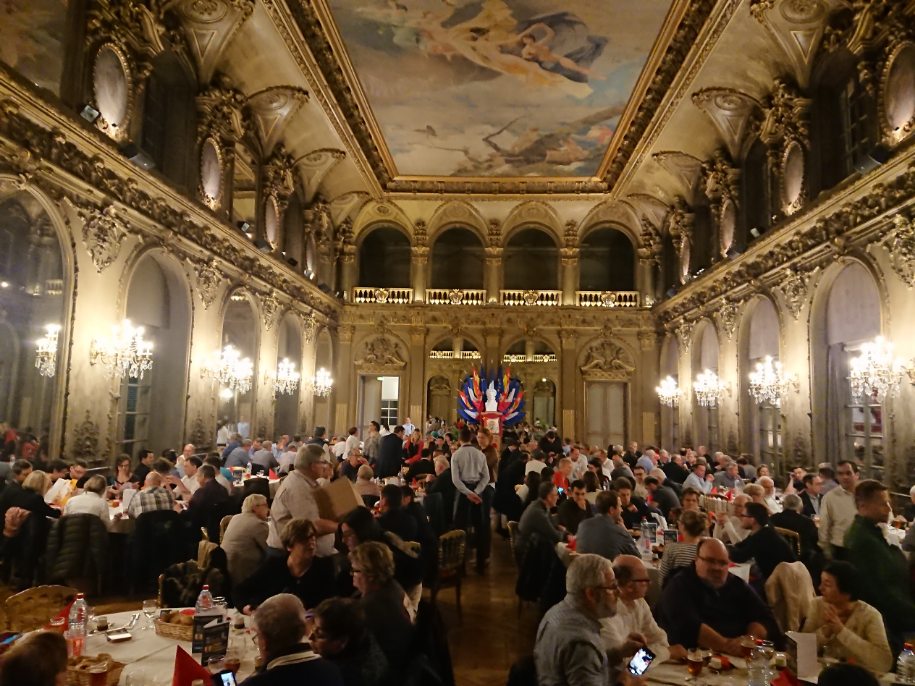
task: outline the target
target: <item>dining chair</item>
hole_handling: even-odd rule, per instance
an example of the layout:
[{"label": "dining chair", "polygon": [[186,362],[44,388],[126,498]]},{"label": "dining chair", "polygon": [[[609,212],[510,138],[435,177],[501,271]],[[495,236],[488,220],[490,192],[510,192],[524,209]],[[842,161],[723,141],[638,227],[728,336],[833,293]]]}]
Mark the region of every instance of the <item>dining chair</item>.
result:
[{"label": "dining chair", "polygon": [[438,565],[435,577],[431,587],[431,600],[434,607],[436,603],[438,592],[443,588],[451,586],[455,588],[455,596],[459,623],[462,623],[461,589],[462,581],[465,571],[464,561],[466,542],[466,533],[462,530],[452,530],[442,535],[438,540]]},{"label": "dining chair", "polygon": [[71,602],[79,592],[76,588],[59,585],[44,585],[31,588],[16,594],[6,599],[4,606],[7,630],[21,632],[36,630],[46,625],[51,617],[55,616]]}]

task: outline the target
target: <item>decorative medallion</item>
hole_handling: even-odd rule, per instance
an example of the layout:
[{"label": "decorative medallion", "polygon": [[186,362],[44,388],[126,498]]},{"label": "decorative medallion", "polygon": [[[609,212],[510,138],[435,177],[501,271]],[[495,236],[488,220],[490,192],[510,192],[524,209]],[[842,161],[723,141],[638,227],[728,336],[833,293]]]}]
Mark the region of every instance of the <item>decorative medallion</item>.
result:
[{"label": "decorative medallion", "polygon": [[733,336],[735,332],[740,313],[740,308],[738,304],[732,301],[726,300],[718,306],[715,314],[719,329],[723,331],[729,340],[733,340]]},{"label": "decorative medallion", "polygon": [[205,309],[208,309],[210,305],[214,302],[217,291],[224,280],[223,274],[218,270],[216,260],[211,260],[208,262],[199,261],[194,263],[194,269],[198,292]]},{"label": "decorative medallion", "polygon": [[224,158],[222,148],[216,139],[212,137],[207,137],[201,146],[200,167],[200,193],[204,204],[214,210],[218,209],[223,194]]},{"label": "decorative medallion", "polygon": [[72,451],[74,458],[80,458],[94,461],[99,456],[99,437],[100,433],[98,425],[92,421],[91,413],[87,409],[85,420],[76,427],[74,437],[74,446]]},{"label": "decorative medallion", "polygon": [[126,140],[128,133],[128,122],[133,86],[128,60],[124,52],[119,46],[112,43],[106,43],[101,46],[96,54],[93,70],[93,96],[100,115],[95,125],[113,140],[119,142]]},{"label": "decorative medallion", "polygon": [[125,225],[121,219],[117,217],[115,207],[110,205],[103,209],[89,208],[81,208],[77,211],[84,222],[82,234],[84,243],[99,273],[112,264],[119,254],[122,241],[128,233]]},{"label": "decorative medallion", "polygon": [[882,78],[881,96],[882,124],[886,138],[890,144],[896,144],[911,134],[915,125],[915,43],[908,41],[901,43],[894,48],[887,61]]}]

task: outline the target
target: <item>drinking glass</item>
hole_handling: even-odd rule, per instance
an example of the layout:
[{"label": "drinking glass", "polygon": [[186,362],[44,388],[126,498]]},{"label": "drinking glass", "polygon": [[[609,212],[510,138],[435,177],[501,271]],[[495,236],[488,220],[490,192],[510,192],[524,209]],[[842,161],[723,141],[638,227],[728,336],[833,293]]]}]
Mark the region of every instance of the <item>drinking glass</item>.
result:
[{"label": "drinking glass", "polygon": [[143,630],[147,630],[154,627],[153,620],[158,610],[158,603],[156,599],[148,599],[143,601],[142,606],[142,611],[146,618],[146,624]]},{"label": "drinking glass", "polygon": [[239,671],[243,656],[237,649],[230,647],[227,650],[224,660],[224,668],[231,670],[235,675]]},{"label": "drinking glass", "polygon": [[67,623],[67,619],[63,617],[52,617],[49,621],[50,630],[59,633],[63,634],[66,629]]},{"label": "drinking glass", "polygon": [[208,659],[207,666],[208,671],[212,674],[217,674],[227,668],[225,656],[215,656]]},{"label": "drinking glass", "polygon": [[688,651],[687,656],[687,666],[688,676],[685,681],[690,682],[696,681],[697,677],[701,674],[704,664],[702,651],[700,650],[693,649]]},{"label": "drinking glass", "polygon": [[89,686],[107,686],[107,678],[109,667],[107,660],[91,665],[88,670],[89,676]]}]

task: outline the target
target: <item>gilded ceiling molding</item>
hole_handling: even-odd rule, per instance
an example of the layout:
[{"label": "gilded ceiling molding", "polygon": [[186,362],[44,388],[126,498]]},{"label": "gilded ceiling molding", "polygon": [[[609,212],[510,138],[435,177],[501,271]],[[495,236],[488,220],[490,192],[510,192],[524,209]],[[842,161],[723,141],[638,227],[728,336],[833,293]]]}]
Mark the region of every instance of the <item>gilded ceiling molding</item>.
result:
[{"label": "gilded ceiling molding", "polygon": [[235,89],[231,80],[226,76],[220,74],[215,83],[199,93],[196,97],[198,116],[198,130],[200,137],[211,136],[218,137],[224,144],[233,145],[239,142],[245,135],[248,124],[245,118],[244,108],[247,98],[239,90]]},{"label": "gilded ceiling molding", "polygon": [[697,189],[702,169],[702,161],[694,156],[680,151],[659,151],[650,157],[675,180],[681,185],[682,195],[691,202],[695,202]]},{"label": "gilded ceiling molding", "polygon": [[646,217],[656,226],[660,226],[670,209],[669,204],[654,196],[646,193],[631,193],[623,198],[621,201],[630,206],[640,221]]},{"label": "gilded ceiling molding", "polygon": [[808,87],[811,73],[824,32],[828,16],[839,4],[832,0],[751,0],[750,12],[765,29],[784,54],[791,66],[793,76],[802,89]]},{"label": "gilded ceiling molding", "polygon": [[459,226],[469,229],[477,234],[485,246],[489,229],[486,221],[477,209],[469,202],[465,200],[449,200],[436,208],[428,222],[428,229],[431,242],[434,242],[442,231],[455,226]]},{"label": "gilded ceiling molding", "polygon": [[269,157],[280,140],[288,123],[308,100],[308,95],[304,90],[290,86],[273,86],[253,94],[248,98],[247,105],[261,149],[261,154],[263,158]]},{"label": "gilded ceiling molding", "polygon": [[789,268],[783,271],[783,277],[775,287],[783,303],[794,319],[798,320],[803,309],[809,303],[813,284],[815,280],[813,277],[817,270],[805,271],[795,268]]},{"label": "gilded ceiling molding", "polygon": [[666,220],[666,229],[672,239],[678,259],[678,275],[681,283],[686,283],[689,277],[692,240],[695,221],[695,215],[682,197],[677,197],[674,202]]},{"label": "gilded ceiling molding", "polygon": [[663,249],[663,244],[660,229],[646,216],[642,216],[641,221],[640,246],[637,250],[637,254],[640,260],[656,264],[661,264]]},{"label": "gilded ceiling molding", "polygon": [[357,212],[370,198],[369,193],[362,191],[351,191],[340,195],[332,199],[329,204],[329,209],[332,221],[335,226],[346,220],[350,220],[353,214]]},{"label": "gilded ceiling molding", "polygon": [[882,243],[888,254],[893,271],[897,274],[910,289],[915,288],[915,220],[901,213],[893,217],[893,231]]},{"label": "gilded ceiling molding", "polygon": [[228,46],[243,24],[252,15],[255,5],[255,0],[179,0],[168,5],[177,15],[181,23],[191,55],[197,67],[196,71],[199,84],[203,86],[210,82]]},{"label": "gilded ceiling molding", "polygon": [[505,241],[514,231],[529,225],[545,228],[552,236],[557,246],[561,246],[563,242],[563,233],[560,220],[555,208],[546,202],[538,200],[528,200],[517,205],[511,210],[501,226],[501,235],[503,246]]},{"label": "gilded ceiling molding", "polygon": [[298,158],[295,162],[300,172],[304,190],[306,203],[310,203],[318,193],[325,178],[346,156],[345,151],[332,148],[320,148],[312,151]]},{"label": "gilded ceiling molding", "polygon": [[738,207],[740,195],[739,182],[740,170],[733,166],[720,149],[714,157],[703,164],[702,177],[704,193],[709,202],[718,251],[717,257],[725,258],[733,244],[738,216]]},{"label": "gilded ceiling molding", "polygon": [[784,215],[791,215],[798,211],[806,201],[808,181],[807,174],[807,160],[810,147],[809,138],[809,111],[812,101],[799,95],[796,89],[781,79],[776,79],[772,93],[767,99],[759,134],[761,141],[767,146],[768,168],[778,182],[780,208]]},{"label": "gilded ceiling molding", "polygon": [[732,88],[706,88],[692,94],[692,102],[711,119],[726,145],[732,159],[742,160],[748,145],[754,117],[760,111],[760,102],[753,96]]}]

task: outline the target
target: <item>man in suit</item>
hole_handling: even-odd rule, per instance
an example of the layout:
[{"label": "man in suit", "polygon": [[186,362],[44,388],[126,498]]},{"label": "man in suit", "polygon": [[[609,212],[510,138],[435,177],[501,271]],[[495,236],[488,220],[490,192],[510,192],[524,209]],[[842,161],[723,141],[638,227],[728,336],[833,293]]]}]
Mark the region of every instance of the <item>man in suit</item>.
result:
[{"label": "man in suit", "polygon": [[385,478],[398,475],[401,469],[403,458],[403,446],[405,430],[403,426],[397,425],[392,433],[385,436],[381,439],[378,459],[376,467],[376,476],[380,478]]},{"label": "man in suit", "polygon": [[612,560],[621,554],[639,555],[638,549],[631,535],[621,524],[621,509],[619,495],[613,490],[600,492],[596,499],[594,509],[595,515],[585,520],[579,525],[576,540],[576,552],[581,553],[594,553]]},{"label": "man in suit", "polygon": [[802,480],[804,488],[800,496],[803,504],[803,514],[809,517],[818,516],[820,512],[820,508],[823,495],[822,492],[822,478],[815,474],[808,473],[804,475]]}]

